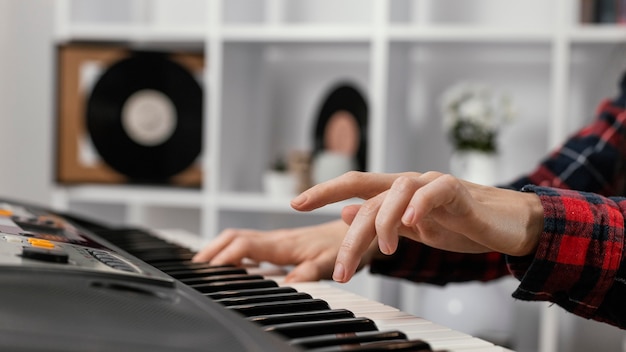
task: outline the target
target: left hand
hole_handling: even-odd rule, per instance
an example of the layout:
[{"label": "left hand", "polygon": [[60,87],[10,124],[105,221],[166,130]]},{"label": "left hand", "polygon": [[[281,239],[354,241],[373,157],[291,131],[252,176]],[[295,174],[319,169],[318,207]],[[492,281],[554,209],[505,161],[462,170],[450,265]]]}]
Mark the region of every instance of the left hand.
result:
[{"label": "left hand", "polygon": [[479,185],[437,172],[419,173],[384,174],[349,172],[339,177],[315,186],[304,192],[292,201],[292,205],[296,210],[309,211],[331,203],[355,197],[365,199],[364,204],[344,207],[342,218],[350,225],[336,258],[333,279],[340,282],[346,282],[354,275],[362,255],[367,252],[369,244],[376,238],[381,252],[385,254],[393,254],[397,248],[399,236],[407,237],[435,248],[457,252],[478,253],[495,251],[516,256],[530,254],[535,250],[543,225],[543,208],[537,195],[515,191]]}]

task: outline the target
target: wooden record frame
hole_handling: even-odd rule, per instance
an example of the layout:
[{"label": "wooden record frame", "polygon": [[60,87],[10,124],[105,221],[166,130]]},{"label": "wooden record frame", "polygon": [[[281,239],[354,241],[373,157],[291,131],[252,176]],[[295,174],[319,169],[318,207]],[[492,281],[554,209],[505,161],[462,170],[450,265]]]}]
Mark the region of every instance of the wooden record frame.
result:
[{"label": "wooden record frame", "polygon": [[[96,68],[102,71],[119,61],[128,57],[133,54],[132,49],[122,45],[76,44],[66,44],[58,47],[57,94],[57,128],[56,151],[56,179],[59,184],[84,184],[88,183],[105,184],[128,184],[132,181],[125,175],[120,173],[109,166],[97,154],[94,148],[89,148],[89,136],[86,125],[86,111],[90,91],[85,82],[90,79],[85,72],[86,67]],[[204,68],[204,58],[201,52],[180,52],[167,52],[168,59],[178,63],[196,76],[201,75]],[[199,187],[202,183],[202,174],[200,162],[195,162],[187,168],[169,179],[166,185],[190,187]],[[91,157],[80,157],[88,154]]]}]

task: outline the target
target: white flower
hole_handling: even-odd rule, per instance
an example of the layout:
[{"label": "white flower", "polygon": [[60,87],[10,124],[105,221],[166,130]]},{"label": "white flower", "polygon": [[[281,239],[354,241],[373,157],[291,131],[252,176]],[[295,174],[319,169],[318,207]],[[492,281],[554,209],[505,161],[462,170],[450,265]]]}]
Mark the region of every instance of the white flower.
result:
[{"label": "white flower", "polygon": [[495,138],[501,125],[512,120],[515,114],[511,98],[507,95],[502,95],[496,99],[491,90],[485,84],[462,82],[449,88],[442,94],[441,107],[443,118],[443,126],[457,149],[478,149],[486,151],[495,151]]}]

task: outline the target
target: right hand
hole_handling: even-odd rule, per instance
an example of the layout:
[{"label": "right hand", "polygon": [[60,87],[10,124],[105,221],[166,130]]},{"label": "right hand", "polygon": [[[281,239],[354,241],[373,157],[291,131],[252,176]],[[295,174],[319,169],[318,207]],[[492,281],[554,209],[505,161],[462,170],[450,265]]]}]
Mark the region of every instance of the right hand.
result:
[{"label": "right hand", "polygon": [[[339,220],[314,226],[266,231],[261,231],[245,229],[226,229],[214,240],[197,253],[192,260],[196,262],[209,262],[215,265],[231,264],[239,266],[244,258],[259,262],[269,262],[276,265],[296,265],[285,278],[285,282],[314,281],[331,278],[337,254],[348,227],[343,221]],[[369,263],[372,257],[368,254],[363,258],[361,267]],[[371,250],[376,251],[378,247],[374,245]]]}]

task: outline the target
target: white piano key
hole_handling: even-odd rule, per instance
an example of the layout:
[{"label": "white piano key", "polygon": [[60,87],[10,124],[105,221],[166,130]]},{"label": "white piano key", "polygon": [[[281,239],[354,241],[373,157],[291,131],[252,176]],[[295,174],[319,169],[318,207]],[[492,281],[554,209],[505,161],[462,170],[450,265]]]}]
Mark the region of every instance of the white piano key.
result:
[{"label": "white piano key", "polygon": [[429,343],[434,350],[444,350],[448,352],[514,352],[508,349],[479,338],[446,327],[402,311],[394,307],[370,300],[357,294],[343,290],[326,282],[285,283],[284,278],[284,271],[280,267],[271,266],[248,268],[248,272],[264,276],[268,279],[276,281],[280,286],[292,287],[298,291],[310,294],[312,297],[325,300],[333,309],[346,309],[351,311],[357,316],[372,319],[380,331],[399,330],[406,334],[409,339],[420,339]]},{"label": "white piano key", "polygon": [[488,346],[468,347],[456,347],[448,350],[448,352],[515,352],[511,350],[504,347],[493,345],[492,346]]},{"label": "white piano key", "polygon": [[304,283],[284,284],[294,288],[299,291],[306,292],[317,298],[324,299],[333,308],[342,308],[350,310],[356,315],[372,319],[380,331],[391,330],[398,330],[404,332],[409,339],[420,339],[429,343],[434,350],[444,350],[450,352],[476,351],[495,352],[503,352],[507,350],[492,343],[429,321],[401,311],[396,308],[373,301],[353,293],[345,291],[322,282]]}]

